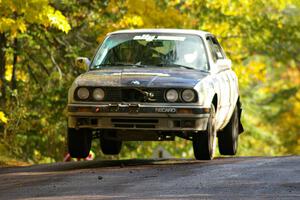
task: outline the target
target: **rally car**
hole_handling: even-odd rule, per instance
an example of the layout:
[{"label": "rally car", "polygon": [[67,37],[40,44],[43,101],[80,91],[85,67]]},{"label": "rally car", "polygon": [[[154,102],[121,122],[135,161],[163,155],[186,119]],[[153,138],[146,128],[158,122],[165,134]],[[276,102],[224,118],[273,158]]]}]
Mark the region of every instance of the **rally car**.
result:
[{"label": "rally car", "polygon": [[99,138],[101,147],[103,153],[112,155],[120,153],[123,141],[156,141],[173,140],[178,137],[192,141],[195,159],[208,160],[213,158],[217,138],[221,155],[235,155],[237,150],[238,138],[243,129],[240,119],[242,111],[237,76],[231,68],[232,63],[228,58],[214,35],[208,32],[196,30],[160,29],[140,29],[138,30],[122,30],[110,33],[106,37],[98,49],[92,61],[87,58],[81,57],[77,58],[76,65],[86,67],[87,71],[75,79],[68,92],[68,147],[71,157],[83,158],[87,156],[90,150],[92,139]]}]

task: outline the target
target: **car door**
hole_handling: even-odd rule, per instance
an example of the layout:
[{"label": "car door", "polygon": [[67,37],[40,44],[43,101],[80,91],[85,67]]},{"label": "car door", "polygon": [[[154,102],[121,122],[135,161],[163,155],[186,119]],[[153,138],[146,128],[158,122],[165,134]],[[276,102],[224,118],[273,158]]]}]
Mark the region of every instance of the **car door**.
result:
[{"label": "car door", "polygon": [[[226,73],[227,78],[228,79],[226,79],[229,85],[228,86],[229,91],[228,92],[229,98],[228,96],[227,112],[226,117],[224,122],[225,124],[230,120],[231,116],[232,113],[235,107],[239,94],[238,84],[238,80],[236,75],[234,71],[231,68],[231,66],[222,71],[225,75]],[[220,51],[221,51],[224,56],[224,57],[220,57],[220,59],[227,59],[225,56],[226,56],[222,48],[219,43],[215,37],[212,37],[213,40],[215,40],[215,44],[219,50]]]},{"label": "car door", "polygon": [[229,80],[230,86],[230,108],[231,106],[229,113],[233,112],[234,109],[238,98],[239,96],[238,79],[234,71],[232,70],[228,70],[227,75]]},{"label": "car door", "polygon": [[206,39],[209,46],[209,50],[211,54],[213,62],[215,63],[213,63],[217,69],[218,70],[215,70],[214,76],[215,84],[218,84],[219,91],[218,93],[218,97],[219,105],[217,115],[217,127],[219,128],[223,128],[222,125],[227,121],[227,117],[229,110],[230,112],[231,98],[231,86],[230,82],[231,80],[229,77],[228,73],[230,70],[226,68],[220,68],[217,64],[218,60],[226,59],[226,56],[217,40],[214,36],[210,35],[206,37]]}]

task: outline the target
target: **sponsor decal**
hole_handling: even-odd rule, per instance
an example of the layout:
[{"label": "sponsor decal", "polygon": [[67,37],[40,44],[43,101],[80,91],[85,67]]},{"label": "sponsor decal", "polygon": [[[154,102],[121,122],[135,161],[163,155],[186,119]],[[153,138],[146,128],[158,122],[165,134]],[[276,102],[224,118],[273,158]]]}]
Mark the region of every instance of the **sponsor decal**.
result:
[{"label": "sponsor decal", "polygon": [[156,35],[144,34],[142,35],[137,35],[132,39],[135,40],[144,40],[148,42],[150,42],[154,40],[162,40],[179,41],[183,41],[187,38],[183,37],[177,36],[159,35],[159,36]]},{"label": "sponsor decal", "polygon": [[163,108],[155,108],[155,112],[164,113],[176,113],[177,111],[177,109],[175,108],[165,108],[161,107]]},{"label": "sponsor decal", "polygon": [[154,40],[156,36],[154,35],[144,34],[142,35],[137,35],[132,39],[134,40],[138,40],[153,41]]}]

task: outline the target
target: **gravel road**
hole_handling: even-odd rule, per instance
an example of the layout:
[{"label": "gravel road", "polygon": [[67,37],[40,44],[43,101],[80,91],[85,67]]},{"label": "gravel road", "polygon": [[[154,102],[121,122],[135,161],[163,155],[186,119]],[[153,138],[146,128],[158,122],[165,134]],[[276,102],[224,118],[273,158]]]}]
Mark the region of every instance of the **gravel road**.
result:
[{"label": "gravel road", "polygon": [[54,199],[300,199],[300,156],[288,156],[286,157],[239,157],[217,158],[212,161],[201,161],[176,159],[160,160],[120,160],[112,161],[102,160],[78,162],[47,164],[49,165],[37,165],[26,167],[20,167],[0,168],[0,199],[39,199],[43,200]]}]

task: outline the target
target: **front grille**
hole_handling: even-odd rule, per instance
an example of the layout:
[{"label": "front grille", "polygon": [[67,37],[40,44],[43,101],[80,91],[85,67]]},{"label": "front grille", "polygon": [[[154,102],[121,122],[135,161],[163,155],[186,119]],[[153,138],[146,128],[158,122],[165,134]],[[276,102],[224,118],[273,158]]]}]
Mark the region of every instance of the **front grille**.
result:
[{"label": "front grille", "polygon": [[143,102],[147,100],[147,96],[144,95],[141,91],[134,89],[123,89],[122,92],[122,101],[127,102]]},{"label": "front grille", "polygon": [[[105,96],[103,100],[100,101],[105,102],[140,102],[159,103],[167,103],[164,96],[167,89],[157,88],[132,88],[112,87],[99,87],[104,90],[105,94]],[[93,97],[92,93],[96,87],[87,87],[90,93],[90,95],[87,99],[83,100],[80,100],[78,96],[76,95],[78,90],[80,87],[79,87],[75,89],[74,95],[74,99],[78,101],[96,101]],[[179,94],[184,90],[182,89],[177,88],[179,89],[173,88],[176,89]],[[197,94],[194,102],[198,102]],[[178,98],[180,99],[179,100],[175,102],[182,102],[182,98]]]},{"label": "front grille", "polygon": [[121,89],[119,88],[103,88],[105,92],[105,96],[104,101],[120,102],[121,98],[122,94],[121,96]]},{"label": "front grille", "polygon": [[134,128],[134,125],[132,124],[114,124],[114,127],[121,128]]},{"label": "front grille", "polygon": [[114,118],[116,119],[111,119],[111,122],[114,127],[121,128],[156,128],[157,123],[158,125],[158,120],[156,119],[132,119]]},{"label": "front grille", "polygon": [[150,123],[158,123],[158,120],[156,119],[134,119],[128,118],[130,119],[125,118],[120,119],[116,118],[118,119],[111,119],[111,122],[114,123],[134,123],[138,124],[145,123],[149,124]]},{"label": "front grille", "polygon": [[154,88],[122,88],[112,87],[110,88],[103,88],[105,92],[106,95],[103,101],[110,102],[157,102],[161,103],[165,102],[164,95],[164,89]]}]

